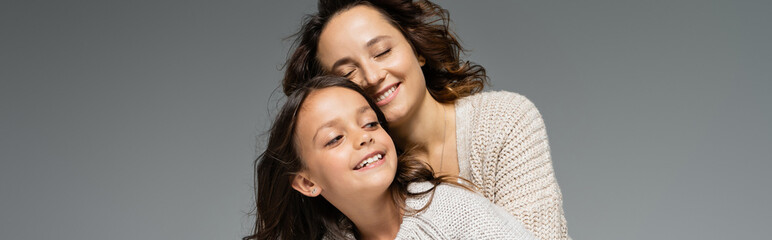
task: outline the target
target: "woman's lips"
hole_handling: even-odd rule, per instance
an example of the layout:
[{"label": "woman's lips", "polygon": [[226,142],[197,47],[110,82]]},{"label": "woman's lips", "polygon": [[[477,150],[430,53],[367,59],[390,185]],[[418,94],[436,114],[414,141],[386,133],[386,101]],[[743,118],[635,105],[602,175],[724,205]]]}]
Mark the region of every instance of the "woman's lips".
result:
[{"label": "woman's lips", "polygon": [[376,105],[380,107],[389,103],[398,95],[400,88],[401,84],[400,83],[396,83],[376,94],[374,98],[376,101]]}]

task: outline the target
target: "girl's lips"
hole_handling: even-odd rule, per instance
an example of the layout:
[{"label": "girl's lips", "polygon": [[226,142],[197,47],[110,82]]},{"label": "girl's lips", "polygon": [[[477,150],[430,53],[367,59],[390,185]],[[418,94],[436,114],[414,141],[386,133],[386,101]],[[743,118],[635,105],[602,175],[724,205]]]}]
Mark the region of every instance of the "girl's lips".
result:
[{"label": "girl's lips", "polygon": [[[367,155],[361,160],[360,160],[354,168],[354,170],[359,171],[369,169],[373,167],[378,167],[376,166],[381,165],[385,157],[386,153],[381,151],[375,151]],[[363,167],[359,168],[358,167],[364,163],[366,161],[371,158],[376,157],[376,156],[380,156],[380,158],[370,163]]]},{"label": "girl's lips", "polygon": [[385,161],[385,156],[376,161],[371,163],[364,167],[358,169],[355,171],[366,171],[370,169],[375,168],[382,165]]},{"label": "girl's lips", "polygon": [[[386,88],[380,92],[375,95],[374,99],[377,101],[376,104],[379,107],[383,106],[391,102],[398,94],[401,88],[401,83],[397,83],[393,85]],[[387,96],[381,100],[379,102],[379,97],[388,92],[388,91],[393,88],[395,89]]]}]

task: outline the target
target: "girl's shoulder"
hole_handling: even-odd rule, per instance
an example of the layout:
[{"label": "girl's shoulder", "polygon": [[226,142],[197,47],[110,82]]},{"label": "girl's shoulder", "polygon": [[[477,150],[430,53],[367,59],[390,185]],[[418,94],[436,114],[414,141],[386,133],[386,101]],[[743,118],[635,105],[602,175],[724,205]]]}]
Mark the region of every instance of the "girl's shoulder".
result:
[{"label": "girl's shoulder", "polygon": [[454,208],[479,205],[481,203],[490,202],[480,194],[452,184],[442,183],[435,187],[433,183],[427,182],[415,182],[408,185],[408,192],[413,193],[420,193],[429,191],[434,187],[434,191],[421,196],[408,198],[406,201],[407,206],[416,209],[423,208],[426,204],[430,204],[427,210],[432,212],[438,210],[441,212],[450,211]]},{"label": "girl's shoulder", "polygon": [[[472,238],[489,239],[533,239],[519,221],[502,208],[494,204],[480,194],[452,184],[443,183],[436,186],[433,192],[420,197],[420,205],[410,201],[415,199],[408,198],[407,203],[409,207],[422,207],[429,201],[428,207],[423,211],[413,215],[405,215],[397,239],[433,239],[437,238],[448,239],[468,239]],[[433,188],[434,184],[427,182],[415,182],[408,186],[409,192],[424,192]]]}]

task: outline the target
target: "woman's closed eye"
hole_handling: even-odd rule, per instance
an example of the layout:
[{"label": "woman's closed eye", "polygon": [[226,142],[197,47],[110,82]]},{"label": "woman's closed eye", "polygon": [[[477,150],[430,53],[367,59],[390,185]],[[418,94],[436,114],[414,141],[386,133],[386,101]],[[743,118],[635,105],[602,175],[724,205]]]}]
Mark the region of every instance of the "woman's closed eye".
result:
[{"label": "woman's closed eye", "polygon": [[[390,48],[374,56],[374,58],[378,58],[383,57],[390,53],[392,49]],[[342,74],[343,77],[350,78],[352,77],[356,70],[357,69],[353,69],[349,71]]]},{"label": "woman's closed eye", "polygon": [[375,58],[378,58],[384,56],[389,53],[391,52],[391,48],[387,49],[384,51],[376,55]]},{"label": "woman's closed eye", "polygon": [[349,77],[353,75],[354,71],[355,70],[352,70],[348,72],[343,75],[343,77],[349,78]]}]

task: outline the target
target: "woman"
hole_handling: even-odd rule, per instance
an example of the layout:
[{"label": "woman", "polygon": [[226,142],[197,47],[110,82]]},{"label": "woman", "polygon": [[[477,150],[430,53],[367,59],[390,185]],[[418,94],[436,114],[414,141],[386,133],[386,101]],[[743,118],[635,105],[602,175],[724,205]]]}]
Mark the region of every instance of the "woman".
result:
[{"label": "woman", "polygon": [[284,93],[289,94],[298,86],[312,77],[327,73],[344,76],[361,86],[376,101],[391,127],[391,134],[398,147],[417,145],[416,154],[439,173],[457,175],[468,179],[478,186],[485,197],[504,208],[518,219],[539,239],[567,239],[567,233],[560,190],[554,175],[544,123],[538,111],[528,99],[515,93],[503,92],[481,92],[487,78],[483,67],[459,59],[462,48],[448,27],[447,11],[429,1],[367,1],[347,0],[329,1],[321,0],[317,14],[306,17],[298,36],[294,51],[285,64]]},{"label": "woman", "polygon": [[403,154],[398,157],[398,152],[388,133],[383,114],[358,86],[344,78],[321,76],[313,79],[290,95],[273,124],[267,148],[255,163],[256,208],[258,212],[253,235],[243,239],[446,239],[513,239],[536,240],[516,218],[483,197],[474,193],[447,176],[436,176],[424,162]]}]

